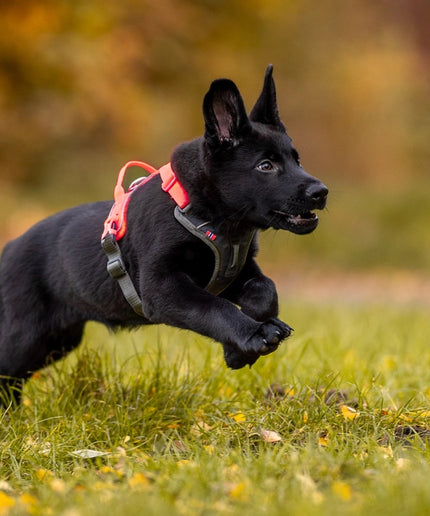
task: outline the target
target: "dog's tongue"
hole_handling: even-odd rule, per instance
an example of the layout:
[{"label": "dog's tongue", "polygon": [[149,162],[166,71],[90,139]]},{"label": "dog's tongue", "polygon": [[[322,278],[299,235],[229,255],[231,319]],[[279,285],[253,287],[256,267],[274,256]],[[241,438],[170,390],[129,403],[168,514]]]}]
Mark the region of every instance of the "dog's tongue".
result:
[{"label": "dog's tongue", "polygon": [[316,220],[318,217],[315,213],[311,212],[306,212],[306,213],[295,215],[290,215],[289,218],[290,221],[295,224],[300,224],[305,222],[309,222],[311,220]]},{"label": "dog's tongue", "polygon": [[306,220],[313,219],[317,218],[317,215],[315,213],[311,212],[305,212],[307,213],[299,214],[298,217],[302,219],[308,219]]}]

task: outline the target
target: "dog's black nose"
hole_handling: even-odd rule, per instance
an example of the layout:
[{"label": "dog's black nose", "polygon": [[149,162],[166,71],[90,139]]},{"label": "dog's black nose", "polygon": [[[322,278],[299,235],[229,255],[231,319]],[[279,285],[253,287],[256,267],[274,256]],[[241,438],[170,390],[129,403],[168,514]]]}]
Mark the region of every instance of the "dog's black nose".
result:
[{"label": "dog's black nose", "polygon": [[315,207],[322,209],[326,203],[328,192],[328,188],[324,184],[320,182],[316,182],[311,184],[306,190],[306,195],[315,205]]}]

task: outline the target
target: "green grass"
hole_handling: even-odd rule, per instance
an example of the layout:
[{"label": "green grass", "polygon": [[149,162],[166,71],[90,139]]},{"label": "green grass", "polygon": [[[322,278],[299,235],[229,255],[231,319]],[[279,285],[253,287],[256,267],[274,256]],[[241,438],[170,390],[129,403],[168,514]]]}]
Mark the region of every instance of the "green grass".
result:
[{"label": "green grass", "polygon": [[[174,514],[329,515],[429,514],[430,508],[430,448],[427,441],[430,419],[430,322],[426,307],[340,305],[318,306],[283,302],[283,318],[296,328],[295,335],[274,354],[259,360],[253,368],[232,372],[223,365],[221,346],[194,334],[158,326],[137,332],[112,335],[100,326],[89,324],[82,347],[65,360],[40,372],[26,385],[23,406],[4,411],[1,417],[0,486],[0,514],[124,515]],[[262,430],[275,431],[282,441],[266,442]],[[81,456],[84,449],[104,453],[92,459]]]}]

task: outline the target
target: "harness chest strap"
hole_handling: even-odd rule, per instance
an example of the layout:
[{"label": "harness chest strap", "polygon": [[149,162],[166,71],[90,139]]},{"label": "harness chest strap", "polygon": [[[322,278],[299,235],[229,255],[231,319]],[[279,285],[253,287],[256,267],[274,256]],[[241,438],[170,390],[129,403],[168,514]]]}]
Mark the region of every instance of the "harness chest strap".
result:
[{"label": "harness chest strap", "polygon": [[213,226],[210,221],[203,222],[192,213],[192,210],[182,210],[177,206],[174,211],[174,215],[177,221],[191,233],[197,237],[210,247],[213,252],[215,260],[213,274],[205,288],[207,291],[217,295],[226,289],[239,274],[245,264],[248,254],[249,248],[256,232],[255,230],[249,230],[244,232],[240,237],[232,238],[216,230]]}]

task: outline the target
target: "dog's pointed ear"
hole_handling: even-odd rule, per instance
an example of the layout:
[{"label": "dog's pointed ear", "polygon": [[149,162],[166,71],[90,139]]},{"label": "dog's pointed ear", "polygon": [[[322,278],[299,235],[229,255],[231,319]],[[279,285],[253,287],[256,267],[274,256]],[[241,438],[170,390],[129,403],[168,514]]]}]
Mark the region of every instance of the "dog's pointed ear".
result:
[{"label": "dog's pointed ear", "polygon": [[211,145],[236,146],[239,142],[241,136],[251,129],[251,127],[240,92],[234,82],[227,79],[218,79],[213,82],[203,101],[203,113],[205,121],[205,138]]},{"label": "dog's pointed ear", "polygon": [[279,130],[285,132],[285,127],[280,118],[277,105],[276,92],[275,84],[272,76],[273,70],[273,65],[269,65],[266,70],[265,75],[263,89],[255,105],[250,114],[250,121],[257,122],[273,126]]}]

